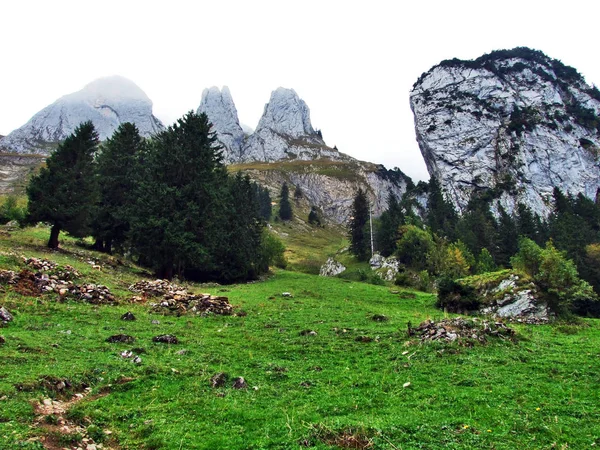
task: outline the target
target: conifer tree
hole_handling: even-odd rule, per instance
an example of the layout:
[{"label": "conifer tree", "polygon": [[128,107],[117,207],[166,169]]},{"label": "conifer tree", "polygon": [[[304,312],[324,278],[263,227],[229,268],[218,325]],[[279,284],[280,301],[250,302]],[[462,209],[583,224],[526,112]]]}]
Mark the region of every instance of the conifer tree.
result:
[{"label": "conifer tree", "polygon": [[96,179],[94,175],[94,155],[98,146],[98,135],[91,121],[87,121],[78,126],[73,134],[67,137],[64,141],[46,161],[46,167],[42,168],[39,174],[31,179],[27,189],[28,201],[28,221],[33,223],[44,222],[51,224],[51,230],[48,247],[57,248],[59,244],[58,238],[60,231],[65,231],[74,236],[81,237],[89,235],[92,212],[97,199]]},{"label": "conifer tree", "polygon": [[97,173],[100,181],[99,186],[99,201],[94,216],[93,235],[96,239],[96,249],[111,253],[113,245],[122,246],[129,228],[129,221],[128,216],[134,200],[132,194],[134,190],[137,167],[137,157],[144,151],[145,143],[136,126],[131,123],[125,123],[120,125],[113,135],[102,145],[97,160]]},{"label": "conifer tree", "polygon": [[[499,202],[498,205],[498,227],[497,242],[496,263],[503,267],[509,267],[510,263],[510,258],[515,255],[518,250],[518,244],[517,235],[518,237],[517,225],[515,221],[505,210]],[[483,248],[480,252],[486,251],[488,255],[492,256],[487,249]]]},{"label": "conifer tree", "polygon": [[369,208],[366,193],[360,188],[359,188],[354,199],[352,209],[352,214],[350,222],[350,252],[356,256],[358,260],[363,261],[368,259],[370,247],[368,230],[367,229],[367,224],[369,220]]},{"label": "conifer tree", "polygon": [[292,220],[292,208],[289,199],[289,190],[288,186],[285,181],[282,186],[280,197],[279,218],[284,221]]},{"label": "conifer tree", "polygon": [[400,204],[394,194],[390,191],[388,195],[388,209],[382,213],[379,219],[379,224],[376,236],[376,240],[379,252],[384,256],[390,256],[395,252],[397,242],[400,236],[399,228],[404,222],[404,214],[400,205]]},{"label": "conifer tree", "polygon": [[441,188],[436,178],[432,177],[429,183],[429,188],[427,210],[427,224],[431,229],[433,233],[440,235],[451,241],[456,240],[456,230],[458,219],[458,215],[452,204],[445,199]]},{"label": "conifer tree", "polygon": [[228,238],[228,175],[221,158],[220,148],[206,115],[189,112],[174,124],[154,137],[139,164],[136,182],[135,203],[129,218],[132,249],[143,263],[152,267],[159,277],[170,279],[176,274],[182,275],[187,271],[196,271],[192,274],[198,278],[215,276],[220,267],[218,255],[223,250]]},{"label": "conifer tree", "polygon": [[314,225],[321,225],[321,218],[316,206],[313,205],[308,216],[308,223]]}]

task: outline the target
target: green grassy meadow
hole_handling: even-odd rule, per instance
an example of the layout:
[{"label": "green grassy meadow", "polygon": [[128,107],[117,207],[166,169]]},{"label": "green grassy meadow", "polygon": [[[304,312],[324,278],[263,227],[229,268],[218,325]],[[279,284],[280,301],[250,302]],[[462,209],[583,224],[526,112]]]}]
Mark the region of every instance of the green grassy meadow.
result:
[{"label": "green grassy meadow", "polygon": [[[443,318],[445,313],[434,308],[435,295],[280,270],[264,281],[231,286],[187,285],[190,290],[226,296],[246,316],[166,316],[150,313],[148,305],[129,303],[128,285],[145,277],[140,269],[75,245],[75,241],[62,236],[63,251],[50,253],[43,247],[49,230],[37,227],[0,236],[0,269],[22,268],[18,255],[41,257],[76,267],[84,281],[105,284],[121,300],[119,306],[98,306],[71,301],[59,302],[54,294],[26,298],[5,287],[0,301],[16,318],[0,330],[7,343],[0,345],[0,449],[43,448],[36,438],[47,432],[37,424],[34,404],[46,398],[59,396],[44,379],[68,379],[72,386],[66,396],[90,385],[91,394],[68,410],[68,420],[84,425],[105,448],[138,449],[322,449],[351,448],[394,449],[585,449],[600,445],[600,321],[586,318],[576,323],[532,326],[515,324],[516,340],[489,340],[487,345],[424,343],[407,335],[407,324]],[[108,336],[122,333],[136,337],[133,344],[106,343]],[[174,345],[154,343],[152,337],[161,334],[175,334],[181,343]],[[211,376],[224,371],[229,380],[224,387],[212,388]],[[143,359],[138,365],[119,353],[133,349]],[[232,389],[233,378],[242,376],[248,384],[247,389]],[[62,437],[65,448],[77,444],[78,436]],[[138,318],[131,323],[119,319],[129,310]],[[389,321],[374,321],[373,315],[386,315]],[[90,259],[101,265],[101,270],[93,269]]]}]

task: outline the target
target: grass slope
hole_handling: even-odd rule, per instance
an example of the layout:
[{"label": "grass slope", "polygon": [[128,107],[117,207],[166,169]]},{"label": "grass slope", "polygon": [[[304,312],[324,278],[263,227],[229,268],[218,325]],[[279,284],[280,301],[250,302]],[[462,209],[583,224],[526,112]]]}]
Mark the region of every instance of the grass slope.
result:
[{"label": "grass slope", "polygon": [[[15,321],[0,330],[7,342],[0,349],[0,448],[40,448],[39,443],[27,440],[43,432],[35,426],[32,402],[54,395],[39,382],[45,376],[66,378],[74,384],[85,383],[94,388],[91,395],[68,411],[69,419],[112,431],[122,449],[276,449],[309,448],[444,449],[585,448],[600,444],[600,349],[600,321],[586,319],[579,325],[516,326],[518,341],[494,341],[485,346],[466,347],[454,344],[422,344],[406,336],[407,321],[416,324],[428,318],[439,318],[444,314],[433,308],[434,297],[428,294],[398,295],[383,287],[280,270],[264,282],[229,286],[192,286],[195,290],[227,295],[235,306],[247,312],[246,317],[150,315],[148,305],[128,304],[127,285],[141,277],[140,270],[116,264],[108,257],[83,250],[65,238],[63,253],[47,253],[42,245],[48,234],[46,229],[31,229],[0,237],[0,268],[15,267],[18,260],[6,252],[42,257],[77,267],[85,279],[107,285],[124,302],[119,306],[96,306],[73,302],[59,303],[52,297],[26,298],[7,290],[0,302],[15,314]],[[182,343],[170,346],[151,342],[153,335],[174,333]],[[120,357],[120,351],[143,347],[140,366]],[[109,344],[106,337],[122,332],[136,337],[134,344]],[[224,388],[211,388],[210,377],[218,372],[227,372],[231,380]],[[232,390],[231,379],[242,375],[250,386],[244,390]],[[131,310],[139,320],[125,323],[118,318]],[[384,323],[372,320],[374,314],[384,314],[390,319]],[[91,268],[90,258],[102,264],[102,271]],[[359,336],[372,337],[372,342],[356,341]],[[306,330],[316,331],[316,335],[302,334]]]}]

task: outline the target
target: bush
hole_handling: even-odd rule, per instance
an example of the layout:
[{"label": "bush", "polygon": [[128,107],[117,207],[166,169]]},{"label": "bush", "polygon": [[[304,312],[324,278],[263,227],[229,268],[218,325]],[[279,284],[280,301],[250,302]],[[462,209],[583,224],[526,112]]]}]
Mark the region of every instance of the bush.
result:
[{"label": "bush", "polygon": [[424,270],[428,268],[428,255],[435,247],[432,235],[428,232],[414,225],[403,225],[400,230],[401,236],[397,244],[397,256],[400,262],[413,269],[419,271]]},{"label": "bush", "polygon": [[559,314],[569,313],[599,315],[600,309],[600,303],[590,284],[580,278],[576,267],[572,260],[567,259],[566,254],[556,249],[550,240],[543,249],[528,238],[522,238],[519,244],[519,252],[510,260],[513,267],[524,272],[532,277],[543,293],[550,309]]},{"label": "bush", "polygon": [[18,205],[17,197],[12,196],[8,196],[0,207],[0,224],[5,224],[11,221],[17,221],[20,225],[25,218],[26,214],[26,208]]},{"label": "bush", "polygon": [[284,257],[285,247],[283,243],[280,240],[265,229],[262,234],[260,250],[261,255],[260,260],[261,269],[265,271],[272,265],[283,269],[287,267],[287,262]]},{"label": "bush", "polygon": [[460,283],[448,277],[443,277],[438,280],[438,297],[436,303],[436,307],[452,312],[460,313],[479,309],[480,303],[476,296],[474,288]]}]

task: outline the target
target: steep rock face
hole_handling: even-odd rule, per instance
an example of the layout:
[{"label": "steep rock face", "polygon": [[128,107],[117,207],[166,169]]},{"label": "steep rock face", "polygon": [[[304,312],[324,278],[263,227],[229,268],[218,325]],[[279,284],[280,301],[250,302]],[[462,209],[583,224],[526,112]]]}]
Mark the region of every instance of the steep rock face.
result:
[{"label": "steep rock face", "polygon": [[545,216],[550,212],[553,188],[558,187],[565,193],[575,194],[582,193],[593,200],[600,185],[600,165],[598,159],[600,144],[600,91],[586,84],[576,70],[546,56],[541,52],[523,48],[491,52],[473,61],[450,60],[442,62],[421,76],[412,89],[410,101],[414,116],[417,139],[430,174],[438,179],[450,199],[458,209],[464,210],[473,191],[488,191],[510,213],[518,202],[526,203],[533,211]]},{"label": "steep rock face", "polygon": [[270,162],[285,159],[295,159],[308,160],[320,158],[343,159],[342,155],[334,149],[327,147],[320,133],[314,130],[311,124],[309,108],[293,89],[286,89],[281,87],[272,92],[269,102],[265,106],[264,112],[255,131],[249,138],[242,151],[240,161],[263,161]]},{"label": "steep rock face", "polygon": [[388,196],[390,192],[399,200],[406,191],[411,179],[399,171],[386,170],[383,166],[353,160],[342,162],[326,160],[304,161],[295,160],[268,164],[242,164],[234,166],[234,170],[241,170],[247,173],[256,181],[270,188],[272,197],[277,198],[284,181],[294,187],[300,187],[308,203],[318,207],[326,218],[337,224],[343,224],[347,222],[351,213],[353,200],[359,187],[366,191],[372,206],[373,215],[378,216],[387,209]]},{"label": "steep rock face", "polygon": [[200,105],[197,111],[198,114],[205,113],[213,125],[213,131],[217,133],[217,136],[223,148],[223,155],[225,163],[232,163],[240,160],[245,137],[245,133],[240,125],[236,108],[227,85],[220,90],[216,87],[212,87],[203,91]]},{"label": "steep rock face", "polygon": [[62,97],[36,114],[23,126],[12,132],[0,141],[0,150],[11,152],[47,154],[61,141],[74,131],[81,122],[92,120],[101,140],[109,138],[120,124],[126,122],[134,122],[143,136],[149,136],[165,128],[162,124],[152,113],[152,102],[142,90],[130,80],[117,76],[113,76],[96,80],[85,86],[82,90]]}]

